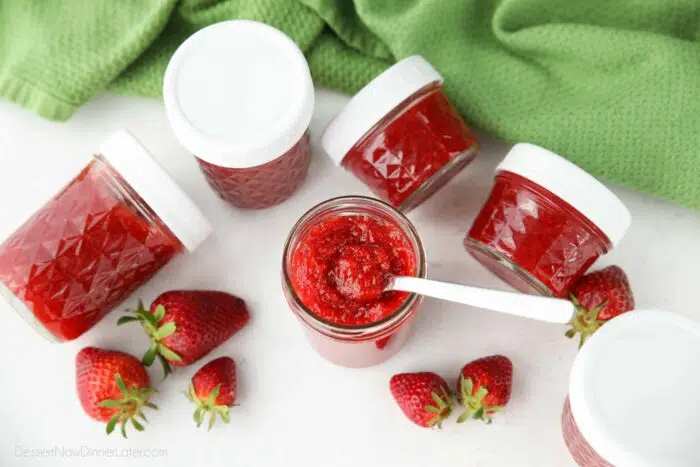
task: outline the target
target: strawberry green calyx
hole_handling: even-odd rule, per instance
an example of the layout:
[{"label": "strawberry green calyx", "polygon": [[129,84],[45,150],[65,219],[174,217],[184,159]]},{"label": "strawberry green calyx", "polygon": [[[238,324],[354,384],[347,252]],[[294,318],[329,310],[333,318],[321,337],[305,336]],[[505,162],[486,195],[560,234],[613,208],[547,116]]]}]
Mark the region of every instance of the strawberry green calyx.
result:
[{"label": "strawberry green calyx", "polygon": [[463,423],[470,418],[482,420],[489,424],[493,421],[490,416],[491,413],[502,411],[502,407],[495,405],[488,405],[483,401],[488,394],[488,389],[481,385],[475,394],[472,378],[466,378],[462,375],[460,378],[460,401],[462,405],[466,410],[456,419],[457,423]]},{"label": "strawberry green calyx", "polygon": [[208,430],[210,430],[215,424],[217,413],[225,423],[229,423],[230,419],[229,411],[229,407],[225,405],[217,405],[216,400],[220,391],[221,385],[217,385],[210,393],[207,397],[203,398],[198,397],[191,382],[188,393],[186,394],[189,400],[197,405],[193,418],[199,428],[208,414],[209,415]]},{"label": "strawberry green calyx", "polygon": [[117,325],[122,325],[131,322],[137,321],[141,323],[149,338],[150,342],[150,346],[142,358],[142,363],[147,367],[151,366],[157,356],[160,361],[164,371],[164,380],[172,371],[170,363],[172,361],[178,362],[182,361],[181,357],[162,343],[162,340],[176,332],[176,325],[173,321],[163,322],[167,311],[163,305],[158,305],[152,313],[145,309],[141,300],[135,310],[127,310],[134,316],[123,316],[117,321]]},{"label": "strawberry green calyx", "polygon": [[433,391],[430,396],[435,403],[435,405],[425,405],[424,410],[434,414],[434,416],[429,423],[430,428],[437,426],[438,430],[442,428],[442,421],[449,417],[452,411],[452,399],[451,395],[444,392],[440,395]]},{"label": "strawberry green calyx", "polygon": [[589,310],[582,306],[576,297],[572,295],[571,300],[576,308],[576,313],[569,324],[572,326],[565,334],[567,338],[572,338],[578,334],[580,335],[579,348],[581,348],[587,339],[599,329],[605,322],[598,319],[600,313],[607,305],[607,301],[594,308]]},{"label": "strawberry green calyx", "polygon": [[122,396],[120,399],[106,399],[97,404],[98,406],[117,410],[114,416],[107,422],[106,431],[108,435],[113,432],[117,424],[119,424],[121,433],[124,438],[127,438],[126,429],[129,423],[138,431],[144,431],[144,426],[136,419],[138,418],[147,423],[148,421],[142,410],[145,407],[157,410],[157,406],[147,400],[157,391],[152,388],[140,388],[135,385],[128,389],[120,374],[116,374],[116,381],[117,385]]}]

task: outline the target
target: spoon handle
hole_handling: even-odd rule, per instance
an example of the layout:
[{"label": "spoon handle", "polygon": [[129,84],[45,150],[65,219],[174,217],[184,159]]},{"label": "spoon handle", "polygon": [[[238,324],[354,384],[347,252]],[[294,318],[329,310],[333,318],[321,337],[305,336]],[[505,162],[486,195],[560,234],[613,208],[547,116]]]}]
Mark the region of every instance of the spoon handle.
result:
[{"label": "spoon handle", "polygon": [[574,305],[569,301],[564,299],[523,294],[477,287],[405,276],[396,276],[390,288],[463,304],[475,307],[538,320],[547,322],[564,324],[570,322],[575,312]]}]

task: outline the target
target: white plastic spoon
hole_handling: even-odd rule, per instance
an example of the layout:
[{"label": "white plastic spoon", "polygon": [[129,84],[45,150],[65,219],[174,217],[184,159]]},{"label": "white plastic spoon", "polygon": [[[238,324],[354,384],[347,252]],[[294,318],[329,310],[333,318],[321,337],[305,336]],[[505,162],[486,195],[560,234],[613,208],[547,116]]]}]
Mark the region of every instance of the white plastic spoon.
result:
[{"label": "white plastic spoon", "polygon": [[475,307],[547,322],[563,324],[569,323],[574,315],[575,309],[573,303],[568,300],[558,298],[538,296],[476,287],[413,277],[401,276],[395,276],[385,290],[394,290],[414,293],[422,295],[463,304]]}]

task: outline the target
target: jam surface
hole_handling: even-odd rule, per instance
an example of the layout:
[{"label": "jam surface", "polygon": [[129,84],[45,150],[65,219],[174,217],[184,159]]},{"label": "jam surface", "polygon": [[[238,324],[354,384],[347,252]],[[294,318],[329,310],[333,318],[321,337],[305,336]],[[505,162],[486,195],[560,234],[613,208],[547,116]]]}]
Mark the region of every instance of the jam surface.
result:
[{"label": "jam surface", "polygon": [[393,275],[415,275],[417,266],[414,252],[409,241],[398,227],[378,218],[360,215],[330,217],[311,227],[300,239],[292,257],[290,270],[292,287],[303,304],[318,317],[335,324],[352,326],[371,324],[389,316],[403,304],[410,294],[403,292],[383,292]]},{"label": "jam surface", "polygon": [[[399,107],[395,114],[386,117],[347,153],[341,164],[368,186],[376,196],[397,208],[410,209],[426,199],[470,162],[475,155],[475,151],[469,154],[464,153],[476,144],[475,137],[445,96],[440,87],[435,85],[420,92]],[[461,157],[451,169],[431,179],[457,157]],[[408,199],[416,193],[417,199]],[[415,193],[421,187],[424,192]]]},{"label": "jam surface", "polygon": [[141,209],[107,186],[115,180],[104,163],[94,160],[66,187],[38,211],[0,246],[0,280],[9,291],[14,294],[49,332],[62,341],[76,338],[93,326],[106,314],[152,276],[182,249],[180,242],[164,227],[143,217]]},{"label": "jam surface", "polygon": [[489,264],[488,259],[473,248],[473,243],[484,249],[517,265],[556,296],[566,297],[569,290],[580,276],[585,273],[600,255],[608,251],[611,247],[606,236],[589,221],[564,201],[530,181],[511,172],[503,172],[498,175],[490,196],[471,228],[465,241],[465,246],[481,261],[508,282],[520,289],[524,290],[517,281],[517,272],[507,271],[496,264]]},{"label": "jam surface", "polygon": [[237,207],[252,209],[261,209],[281,203],[290,197],[305,180],[311,159],[310,139],[307,131],[294,146],[282,155],[270,162],[259,166],[240,169],[229,168],[216,165],[197,158],[198,163],[209,184],[222,199]]}]

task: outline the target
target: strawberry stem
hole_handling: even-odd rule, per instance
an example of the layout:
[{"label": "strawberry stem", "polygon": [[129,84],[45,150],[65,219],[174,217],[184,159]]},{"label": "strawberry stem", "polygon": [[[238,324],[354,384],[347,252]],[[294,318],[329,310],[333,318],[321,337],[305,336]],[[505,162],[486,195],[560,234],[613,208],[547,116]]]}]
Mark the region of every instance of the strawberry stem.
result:
[{"label": "strawberry stem", "polygon": [[144,427],[134,418],[138,416],[146,422],[148,421],[142,411],[142,407],[148,407],[154,409],[158,409],[155,404],[148,402],[148,399],[158,391],[152,388],[140,388],[134,384],[131,388],[127,388],[125,382],[119,373],[115,377],[117,387],[123,396],[119,399],[106,399],[98,403],[97,406],[114,409],[117,411],[108,422],[106,426],[106,434],[111,434],[119,423],[122,436],[127,439],[126,427],[129,421],[137,431],[143,431]]}]

